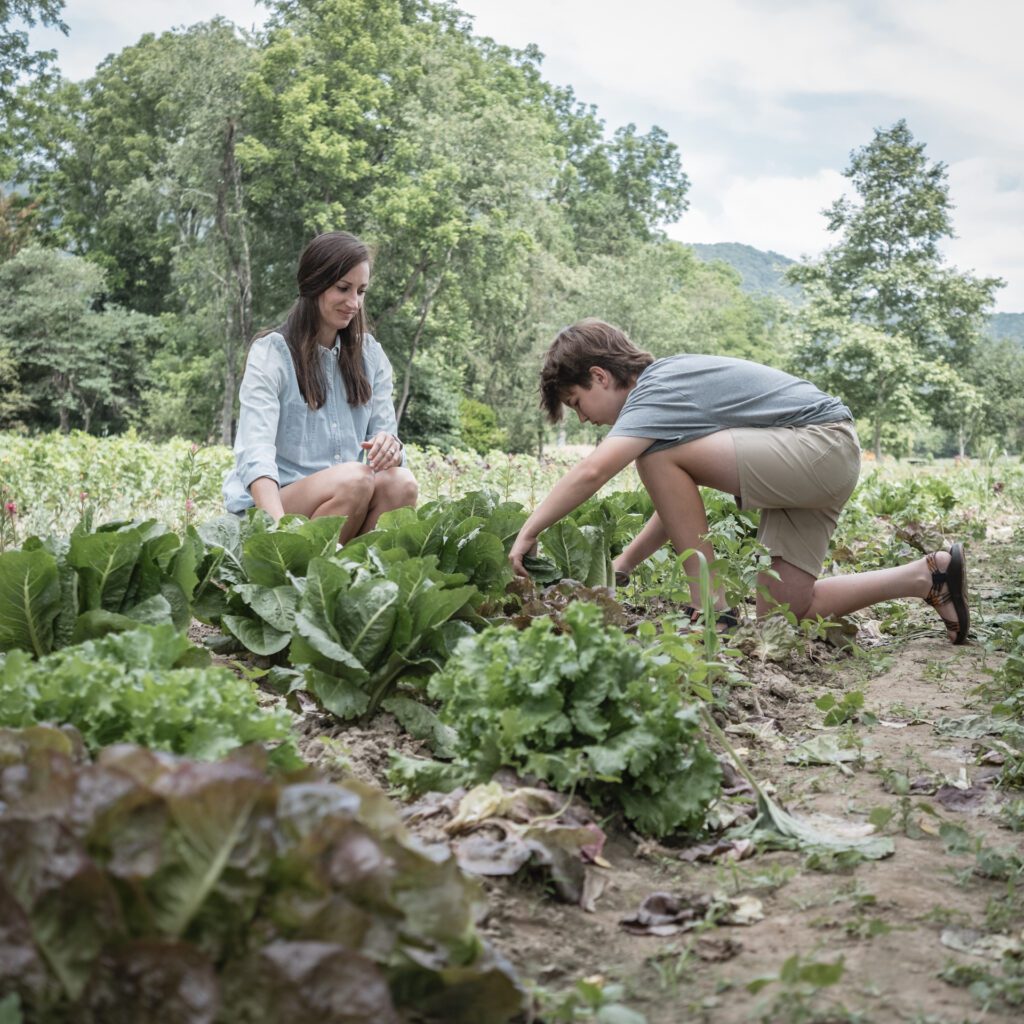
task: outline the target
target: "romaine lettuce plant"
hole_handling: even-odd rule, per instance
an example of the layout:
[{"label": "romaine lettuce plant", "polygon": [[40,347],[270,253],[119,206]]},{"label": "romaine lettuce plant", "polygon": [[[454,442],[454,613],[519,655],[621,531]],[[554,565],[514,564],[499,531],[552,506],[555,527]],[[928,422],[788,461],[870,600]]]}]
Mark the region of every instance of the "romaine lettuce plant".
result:
[{"label": "romaine lettuce plant", "polygon": [[448,1024],[502,1024],[522,1009],[523,997],[510,969],[479,939],[474,926],[480,892],[460,872],[448,851],[426,850],[405,832],[396,809],[381,792],[354,780],[334,785],[307,774],[289,778],[267,773],[263,753],[251,747],[219,762],[200,763],[125,745],[106,749],[91,764],[75,731],[40,728],[0,731],[0,992],[17,994],[28,1021],[187,1021],[191,1024],[251,1024],[255,1021],[329,1020],[387,1024],[409,1019]]},{"label": "romaine lettuce plant", "polygon": [[66,538],[28,538],[21,550],[0,553],[0,650],[24,649],[39,657],[67,644],[144,624],[170,623],[183,630],[191,620],[191,599],[198,580],[195,569],[203,555],[203,542],[191,527],[182,538],[154,521],[138,523],[109,523],[91,532],[83,522]]},{"label": "romaine lettuce plant", "polygon": [[425,669],[435,671],[446,659],[455,640],[473,632],[468,623],[448,621],[478,593],[474,587],[465,585],[465,576],[439,571],[436,557],[407,557],[404,551],[384,552],[394,561],[376,561],[372,567],[346,565],[336,559],[312,558],[295,615],[295,634],[288,654],[292,664],[302,669],[307,687],[327,709],[343,720],[373,713],[403,674]]},{"label": "romaine lettuce plant", "polygon": [[[240,522],[237,546],[213,548],[211,557],[221,556],[219,572],[223,579],[226,573],[232,581],[215,622],[253,654],[269,656],[284,650],[291,641],[299,592],[295,582],[305,576],[311,559],[334,554],[344,517],[323,517],[311,520],[296,516],[284,516],[275,529],[264,513],[257,513]],[[226,540],[234,541],[233,530],[225,523]],[[211,601],[207,597],[202,610],[211,611]],[[217,536],[209,528],[205,536]]]},{"label": "romaine lettuce plant", "polygon": [[615,492],[606,496],[590,498],[572,513],[540,534],[539,540],[544,557],[523,563],[539,583],[548,583],[563,579],[574,579],[590,587],[610,587],[615,584],[611,561],[630,541],[654,510],[645,492]]},{"label": "romaine lettuce plant", "polygon": [[[684,704],[672,667],[654,662],[620,631],[605,628],[601,608],[578,601],[567,607],[561,620],[566,632],[556,633],[551,622],[538,619],[522,632],[510,626],[493,627],[460,642],[445,668],[431,679],[427,692],[441,702],[440,720],[455,729],[455,762],[445,778],[485,782],[503,765],[544,780],[562,791],[575,788],[597,804],[617,804],[641,832],[661,836],[678,829],[695,830],[702,825],[705,810],[719,790],[719,764],[701,739],[698,706]],[[399,766],[399,776],[410,768],[408,763]]]},{"label": "romaine lettuce plant", "polygon": [[358,538],[345,547],[346,558],[357,560],[372,548],[382,552],[399,549],[414,557],[434,556],[441,572],[461,574],[484,595],[500,594],[513,576],[506,556],[528,513],[517,502],[500,502],[494,494],[486,491],[472,491],[456,501],[433,501],[414,509],[406,508],[391,511],[381,516],[377,529]]}]

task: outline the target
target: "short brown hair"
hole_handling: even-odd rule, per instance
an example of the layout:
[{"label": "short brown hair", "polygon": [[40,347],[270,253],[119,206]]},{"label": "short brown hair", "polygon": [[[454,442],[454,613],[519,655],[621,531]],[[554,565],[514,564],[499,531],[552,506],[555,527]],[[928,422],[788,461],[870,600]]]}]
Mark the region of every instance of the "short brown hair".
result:
[{"label": "short brown hair", "polygon": [[640,374],[654,361],[653,355],[636,347],[620,329],[595,318],[587,318],[561,330],[549,348],[540,374],[541,406],[553,424],[562,419],[563,394],[572,386],[591,387],[590,369],[596,366],[604,368],[622,388],[632,385]]}]

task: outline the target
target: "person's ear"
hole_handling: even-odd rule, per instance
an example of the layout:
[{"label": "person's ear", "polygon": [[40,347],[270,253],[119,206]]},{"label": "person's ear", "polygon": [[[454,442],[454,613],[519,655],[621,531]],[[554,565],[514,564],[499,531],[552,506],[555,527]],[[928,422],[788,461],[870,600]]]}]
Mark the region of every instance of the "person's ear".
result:
[{"label": "person's ear", "polygon": [[606,387],[611,379],[611,377],[607,370],[599,366],[594,366],[590,368],[591,385]]}]

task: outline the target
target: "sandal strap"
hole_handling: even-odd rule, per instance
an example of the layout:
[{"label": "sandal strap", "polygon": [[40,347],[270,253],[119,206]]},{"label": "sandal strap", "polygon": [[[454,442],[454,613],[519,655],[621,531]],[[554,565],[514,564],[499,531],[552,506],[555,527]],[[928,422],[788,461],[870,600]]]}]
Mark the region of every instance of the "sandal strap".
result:
[{"label": "sandal strap", "polygon": [[951,603],[952,598],[948,589],[943,596],[942,592],[943,588],[948,588],[949,577],[947,571],[940,571],[934,553],[929,553],[926,557],[926,564],[931,573],[932,585],[928,594],[922,599],[929,605],[937,609],[942,605]]}]

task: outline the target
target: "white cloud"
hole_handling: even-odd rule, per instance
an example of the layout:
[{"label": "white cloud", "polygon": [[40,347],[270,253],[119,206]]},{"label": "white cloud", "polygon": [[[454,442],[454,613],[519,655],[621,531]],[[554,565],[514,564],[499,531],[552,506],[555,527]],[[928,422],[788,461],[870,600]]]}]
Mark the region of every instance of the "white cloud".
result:
[{"label": "white cloud", "polygon": [[[1000,310],[1024,310],[1024,265],[1019,238],[1024,212],[1024,139],[1019,108],[1024,91],[1024,66],[1018,51],[1024,32],[1024,4],[1005,0],[695,0],[518,0],[459,0],[459,5],[476,19],[475,29],[513,47],[537,43],[545,54],[544,76],[560,84],[572,84],[581,100],[596,103],[611,125],[660,123],[677,143],[692,184],[691,209],[671,234],[694,241],[740,241],[792,255],[818,252],[829,240],[820,211],[842,191],[840,172],[850,150],[869,142],[871,130],[905,116],[932,158],[948,162],[959,237],[946,247],[950,260],[959,267],[1008,279],[998,301]],[[141,34],[223,15],[244,27],[264,22],[268,11],[253,0],[70,0],[64,15],[72,30],[70,39],[34,31],[35,45],[56,46],[68,77],[85,78],[106,54],[135,42]]]},{"label": "white cloud", "polygon": [[66,77],[76,80],[87,78],[106,56],[134,43],[146,32],[160,33],[172,28],[209,20],[218,14],[246,29],[261,25],[267,20],[268,10],[253,0],[183,0],[142,0],[133,4],[121,0],[70,0],[63,13],[63,19],[69,27],[69,35],[65,37],[55,30],[36,28],[30,34],[33,47],[57,49],[60,68]]},{"label": "white cloud", "polygon": [[979,276],[1001,276],[1007,285],[997,293],[997,308],[1007,311],[1024,311],[1024,247],[1021,242],[1024,219],[1024,174],[1019,163],[977,158],[953,163],[949,169],[951,193],[957,201],[952,220],[958,236],[943,247],[949,262],[961,270],[972,271]]},{"label": "white cloud", "polygon": [[824,247],[835,242],[827,230],[821,211],[842,195],[847,182],[838,171],[823,169],[812,176],[736,177],[716,183],[713,189],[696,190],[691,199],[691,207],[680,223],[671,227],[668,234],[684,242],[707,242],[738,241],[795,258],[818,255]]}]

